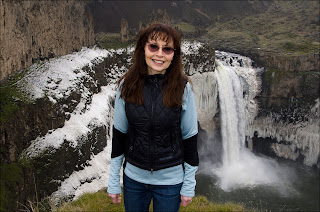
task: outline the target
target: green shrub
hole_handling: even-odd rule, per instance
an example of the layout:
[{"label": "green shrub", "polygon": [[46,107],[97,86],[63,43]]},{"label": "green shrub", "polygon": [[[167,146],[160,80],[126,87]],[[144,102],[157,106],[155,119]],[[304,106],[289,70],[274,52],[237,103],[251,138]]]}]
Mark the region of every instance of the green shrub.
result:
[{"label": "green shrub", "polygon": [[121,42],[120,37],[120,33],[98,33],[96,36],[96,42],[101,48],[108,49],[115,49],[124,48],[128,47],[131,43],[130,41],[126,42]]},{"label": "green shrub", "polygon": [[172,25],[175,27],[176,27],[183,32],[187,33],[191,33],[196,31],[196,30],[195,26],[192,25],[188,23],[184,22],[179,22],[179,23]]},{"label": "green shrub", "polygon": [[23,174],[22,168],[22,164],[19,162],[13,162],[15,163],[7,164],[1,164],[0,167],[0,211],[4,211],[8,210],[13,207],[12,206],[16,205],[17,194],[14,192],[19,183],[22,183],[23,179],[22,172]]},{"label": "green shrub", "polygon": [[303,52],[307,53],[309,52],[317,49],[317,46],[313,45],[312,42],[308,41],[306,41],[302,43],[287,42],[283,43],[283,47],[286,51],[293,52]]},{"label": "green shrub", "polygon": [[17,87],[18,81],[24,77],[26,72],[25,70],[11,76],[5,81],[0,85],[0,122],[6,122],[8,118],[12,114],[18,109],[18,105],[17,102],[19,101],[26,102],[30,102],[30,99],[28,99],[27,95]]}]

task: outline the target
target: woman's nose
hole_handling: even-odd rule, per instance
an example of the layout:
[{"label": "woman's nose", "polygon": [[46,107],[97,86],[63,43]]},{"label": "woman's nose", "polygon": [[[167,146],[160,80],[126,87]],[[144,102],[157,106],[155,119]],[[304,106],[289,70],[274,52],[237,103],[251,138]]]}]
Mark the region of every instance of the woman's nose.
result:
[{"label": "woman's nose", "polygon": [[163,56],[162,46],[161,48],[160,46],[156,54],[156,55]]}]

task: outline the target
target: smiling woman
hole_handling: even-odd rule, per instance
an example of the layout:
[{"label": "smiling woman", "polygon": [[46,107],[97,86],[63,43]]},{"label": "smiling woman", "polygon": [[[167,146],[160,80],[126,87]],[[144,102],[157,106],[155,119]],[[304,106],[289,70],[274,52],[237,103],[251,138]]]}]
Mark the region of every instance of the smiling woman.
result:
[{"label": "smiling woman", "polygon": [[119,174],[123,160],[125,156],[123,184],[125,211],[149,211],[150,200],[153,200],[153,211],[178,211],[181,205],[185,207],[190,203],[193,197],[196,183],[195,176],[198,166],[197,137],[198,133],[196,108],[192,89],[187,76],[183,74],[181,56],[181,38],[179,33],[170,26],[162,23],[156,23],[141,31],[137,42],[133,57],[133,63],[129,70],[119,81],[116,98],[115,105],[110,174],[108,184],[108,193],[114,203],[121,203],[120,175]]}]

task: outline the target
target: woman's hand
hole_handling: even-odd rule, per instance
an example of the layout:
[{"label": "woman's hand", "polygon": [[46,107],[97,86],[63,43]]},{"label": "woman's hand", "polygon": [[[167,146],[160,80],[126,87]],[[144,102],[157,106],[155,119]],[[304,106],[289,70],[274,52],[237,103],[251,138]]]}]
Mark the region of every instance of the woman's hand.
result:
[{"label": "woman's hand", "polygon": [[185,207],[190,203],[191,203],[193,197],[188,197],[181,195],[181,204],[184,208]]},{"label": "woman's hand", "polygon": [[117,204],[121,202],[121,194],[112,194],[108,193],[108,195],[111,199],[114,204]]}]

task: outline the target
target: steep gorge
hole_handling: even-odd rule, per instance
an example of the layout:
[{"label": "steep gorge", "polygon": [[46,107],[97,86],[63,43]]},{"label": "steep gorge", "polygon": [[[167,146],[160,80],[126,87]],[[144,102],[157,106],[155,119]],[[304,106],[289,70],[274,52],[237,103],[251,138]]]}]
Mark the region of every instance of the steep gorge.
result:
[{"label": "steep gorge", "polygon": [[[84,67],[77,67],[72,72],[77,76],[75,87],[56,96],[51,96],[50,92],[57,90],[63,85],[64,80],[63,75],[53,76],[48,73],[46,80],[45,95],[31,102],[25,102],[20,99],[13,99],[18,109],[5,123],[1,122],[0,128],[1,140],[1,175],[1,179],[5,179],[5,185],[1,183],[1,207],[10,210],[17,210],[16,200],[25,205],[28,200],[36,201],[36,192],[40,200],[59,189],[56,196],[72,199],[75,194],[66,192],[61,187],[74,171],[80,171],[91,165],[88,161],[97,154],[103,153],[111,136],[110,131],[113,100],[112,93],[107,95],[104,86],[113,84],[126,69],[131,58],[131,49],[112,52],[102,60],[95,57]],[[13,71],[28,67],[34,62],[40,59],[38,68],[47,63],[49,58],[67,54],[75,50],[80,50],[82,46],[91,46],[94,42],[91,16],[85,8],[85,2],[65,1],[59,2],[59,7],[56,1],[31,1],[19,2],[2,0],[1,5],[1,25],[1,55],[0,60],[1,70],[0,81]],[[257,131],[250,144],[254,151],[269,155],[283,157],[304,163],[305,156],[312,147],[302,145],[294,140],[286,140],[285,135],[291,132],[284,132],[284,136],[272,130],[276,123],[282,122],[284,128],[290,124],[300,123],[304,125],[310,122],[310,113],[319,114],[315,100],[319,97],[319,53],[300,56],[281,56],[271,53],[261,52],[255,55],[254,51],[245,53],[253,58],[256,66],[263,66],[267,69],[262,75],[262,91],[257,98],[260,107],[255,127],[252,132]],[[184,56],[185,71],[191,78],[194,83],[198,108],[199,122],[201,128],[206,130],[219,125],[219,118],[215,115],[218,111],[216,84],[214,74],[214,49],[215,45],[211,44],[197,50],[197,43],[192,43],[189,48],[192,53]],[[72,121],[73,116],[86,114],[94,97],[98,93],[105,94],[105,108],[109,107],[108,114],[100,113],[101,117],[107,118],[106,123],[96,119],[90,120],[84,128],[90,129],[76,138],[64,137],[59,137],[60,146],[56,149],[52,143],[47,145],[47,149],[35,156],[32,153],[34,149],[25,150],[34,145],[36,150],[42,149],[37,147],[36,143],[45,143],[46,139],[50,142],[55,139],[54,135]],[[75,190],[86,184],[96,180],[96,176],[80,179],[79,185],[73,185]],[[305,163],[310,166],[314,165],[319,167],[319,159],[315,157],[315,161]],[[245,50],[231,46],[227,50],[237,52]],[[21,157],[29,154],[32,155],[31,160]],[[67,60],[76,62],[75,57]],[[315,116],[315,124],[319,121]],[[44,68],[42,72],[48,71]]]}]

